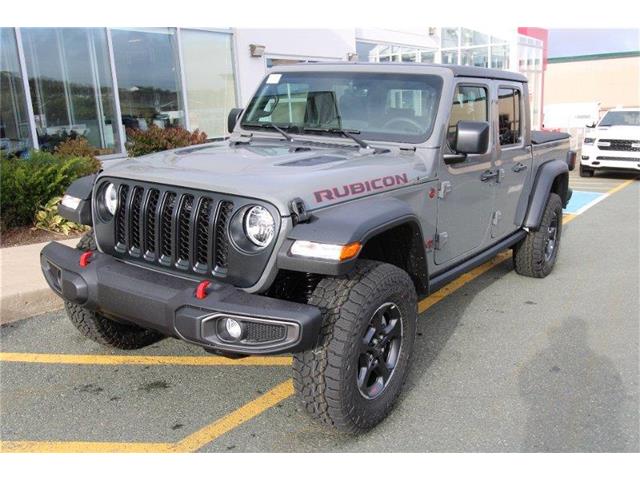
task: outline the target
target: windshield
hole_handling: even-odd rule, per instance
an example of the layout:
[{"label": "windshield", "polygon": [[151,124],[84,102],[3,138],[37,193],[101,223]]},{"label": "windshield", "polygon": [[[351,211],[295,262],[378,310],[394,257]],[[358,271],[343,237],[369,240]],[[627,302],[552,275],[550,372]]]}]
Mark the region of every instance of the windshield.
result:
[{"label": "windshield", "polygon": [[294,72],[290,73],[275,73],[268,75],[249,105],[240,125],[246,129],[269,128],[273,124],[290,133],[338,135],[338,130],[346,130],[362,139],[414,143],[424,142],[431,133],[435,119],[442,86],[442,77],[431,75],[341,72]]},{"label": "windshield", "polygon": [[640,126],[640,111],[610,111],[604,116],[599,125],[600,127],[609,126]]}]

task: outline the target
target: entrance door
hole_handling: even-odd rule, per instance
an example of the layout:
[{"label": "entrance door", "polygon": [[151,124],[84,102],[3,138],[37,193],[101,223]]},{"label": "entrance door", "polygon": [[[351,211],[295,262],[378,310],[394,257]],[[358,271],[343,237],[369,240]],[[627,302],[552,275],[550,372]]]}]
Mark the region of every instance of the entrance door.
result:
[{"label": "entrance door", "polygon": [[458,84],[455,91],[448,127],[447,143],[441,150],[443,154],[439,168],[441,187],[438,199],[437,236],[435,255],[435,263],[440,264],[452,263],[484,247],[488,241],[488,235],[492,217],[495,188],[495,183],[487,178],[483,179],[481,174],[493,168],[494,133],[492,128],[489,151],[483,154],[471,154],[458,163],[446,164],[444,156],[453,153],[457,123],[462,120],[475,121],[490,121],[490,84],[475,81],[471,83],[463,82]]}]

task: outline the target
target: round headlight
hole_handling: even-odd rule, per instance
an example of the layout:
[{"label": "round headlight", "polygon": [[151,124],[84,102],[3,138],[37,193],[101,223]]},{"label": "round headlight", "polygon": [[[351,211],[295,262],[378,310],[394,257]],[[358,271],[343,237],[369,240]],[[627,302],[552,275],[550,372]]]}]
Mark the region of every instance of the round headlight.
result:
[{"label": "round headlight", "polygon": [[108,211],[111,215],[115,215],[118,204],[117,190],[114,184],[110,183],[104,190],[104,204]]},{"label": "round headlight", "polygon": [[270,244],[273,239],[275,230],[275,223],[273,218],[267,209],[261,206],[255,206],[250,208],[245,215],[244,224],[245,233],[248,239],[257,246],[263,248]]}]

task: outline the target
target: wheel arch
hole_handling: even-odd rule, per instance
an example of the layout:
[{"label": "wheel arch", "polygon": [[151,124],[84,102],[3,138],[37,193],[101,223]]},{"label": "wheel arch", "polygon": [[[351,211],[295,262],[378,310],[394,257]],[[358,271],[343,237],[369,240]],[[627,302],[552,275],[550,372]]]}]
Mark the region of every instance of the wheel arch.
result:
[{"label": "wheel arch", "polygon": [[[419,295],[426,294],[428,287],[428,274],[422,229],[418,217],[407,202],[391,197],[373,198],[329,208],[313,214],[309,222],[296,225],[289,233],[283,245],[278,253],[277,266],[280,269],[334,276],[343,275],[351,271],[358,259],[378,260],[395,265],[408,273],[414,284]],[[295,240],[303,240],[342,245],[359,242],[363,245],[357,257],[343,262],[333,262],[309,258],[295,257],[290,254],[290,249]]]},{"label": "wheel arch", "polygon": [[536,229],[539,227],[544,211],[550,193],[555,193],[559,195],[562,201],[563,206],[565,207],[570,197],[569,192],[569,170],[566,162],[558,160],[552,160],[545,163],[539,167],[537,173],[524,222],[525,227]]}]

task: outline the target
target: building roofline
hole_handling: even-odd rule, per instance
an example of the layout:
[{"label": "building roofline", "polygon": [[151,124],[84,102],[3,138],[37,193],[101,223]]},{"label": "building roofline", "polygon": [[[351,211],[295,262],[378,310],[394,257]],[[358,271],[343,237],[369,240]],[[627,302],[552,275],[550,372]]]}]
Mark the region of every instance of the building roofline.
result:
[{"label": "building roofline", "polygon": [[548,58],[548,64],[559,63],[564,63],[585,61],[602,60],[607,59],[622,58],[626,58],[640,56],[640,51],[628,51],[624,52],[615,52],[585,55],[560,57]]}]

